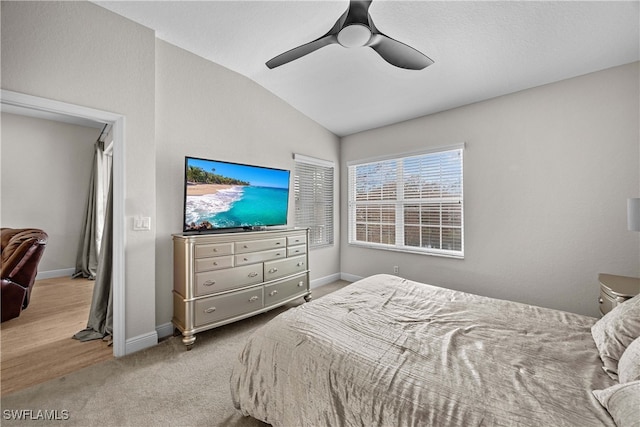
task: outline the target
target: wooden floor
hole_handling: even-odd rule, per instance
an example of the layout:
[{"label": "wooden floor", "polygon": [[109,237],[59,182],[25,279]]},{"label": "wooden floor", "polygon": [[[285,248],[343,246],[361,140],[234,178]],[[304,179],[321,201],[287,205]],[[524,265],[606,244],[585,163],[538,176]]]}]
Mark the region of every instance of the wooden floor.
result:
[{"label": "wooden floor", "polygon": [[86,327],[93,289],[93,280],[64,278],[38,280],[34,286],[29,306],[23,311],[19,317],[0,324],[0,355],[1,365],[0,372],[1,396],[42,382],[59,377],[88,366],[113,358],[113,349],[101,340],[82,342],[71,338],[74,334]]}]

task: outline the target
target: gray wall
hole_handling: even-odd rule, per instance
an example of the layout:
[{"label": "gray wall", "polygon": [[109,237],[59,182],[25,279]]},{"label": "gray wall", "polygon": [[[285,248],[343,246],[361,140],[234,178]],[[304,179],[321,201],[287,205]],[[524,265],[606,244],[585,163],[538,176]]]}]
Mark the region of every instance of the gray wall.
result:
[{"label": "gray wall", "polygon": [[[338,162],[339,155],[338,138],[250,80],[226,69],[161,41],[157,42],[153,31],[87,2],[2,2],[2,88],[121,114],[126,117],[125,140],[125,166],[127,231],[125,237],[126,339],[134,339],[155,333],[155,327],[170,322],[172,307],[171,234],[181,230],[183,156],[190,155],[292,169],[294,152]],[[332,247],[313,251],[310,256],[313,281],[339,273],[339,248],[337,244]],[[131,225],[136,215],[151,216],[152,232],[133,232]],[[336,203],[336,224],[340,216]],[[336,178],[336,192],[340,189]]]},{"label": "gray wall", "polygon": [[125,213],[127,221],[125,258],[126,338],[153,336],[155,331],[155,232],[133,232],[131,225],[134,217],[139,214],[152,217],[153,228],[156,205],[155,182],[155,125],[154,120],[155,98],[155,36],[153,31],[88,2],[1,2],[1,89],[13,91],[125,115]]},{"label": "gray wall", "polygon": [[[156,266],[157,290],[156,296],[157,325],[169,323],[172,316],[172,292],[173,282],[171,234],[182,232],[184,156],[191,156],[294,170],[293,152],[333,161],[338,165],[339,155],[338,138],[251,80],[225,68],[158,39],[156,46],[156,120],[157,166],[156,181],[157,203]],[[311,282],[339,273],[339,248],[337,243],[332,247],[310,251]],[[293,209],[289,209],[288,223],[294,225]],[[339,223],[339,210],[336,202],[334,222]],[[339,191],[339,175],[337,175],[335,192]],[[336,227],[336,241],[340,227]]]},{"label": "gray wall", "polygon": [[640,273],[640,235],[626,230],[626,198],[640,196],[639,65],[634,63],[386,127],[345,137],[341,146],[342,174],[346,177],[346,161],[464,142],[465,252],[465,260],[406,254],[348,246],[347,237],[347,185],[342,181],[341,214],[344,231],[341,238],[341,272],[360,276],[383,272],[392,273],[392,266],[399,265],[400,276],[478,294],[525,302],[594,316],[598,314],[598,272],[636,276]]},{"label": "gray wall", "polygon": [[[172,309],[171,234],[181,230],[183,156],[189,155],[293,169],[293,152],[335,161],[339,158],[338,138],[250,80],[215,64],[156,39],[153,31],[87,2],[2,2],[2,88],[121,114],[126,117],[125,173],[127,229],[125,239],[126,339],[134,339],[155,333],[155,327],[170,322]],[[339,247],[337,243],[332,247],[311,251],[312,281],[339,274]],[[131,225],[136,215],[151,216],[152,232],[133,232]],[[336,229],[339,234],[339,211],[336,203]],[[336,176],[336,194],[340,188]]]},{"label": "gray wall", "polygon": [[[597,272],[639,275],[639,235],[625,231],[625,198],[639,195],[638,108],[638,63],[531,90],[385,128],[346,137],[342,141],[248,79],[156,39],[153,31],[87,2],[2,2],[1,88],[125,115],[126,249],[126,338],[148,335],[171,319],[171,234],[181,230],[183,156],[189,155],[291,168],[293,152],[342,162],[336,182],[347,172],[343,164],[348,160],[465,141],[468,145],[465,155],[466,259],[461,261],[348,247],[345,232],[336,234],[339,244],[310,254],[313,281],[342,272],[363,276],[400,266],[401,274],[424,281],[483,294],[529,302],[596,315]],[[152,232],[133,232],[130,226],[135,215],[151,216]],[[342,181],[340,219],[346,220],[346,182]]]},{"label": "gray wall", "polygon": [[39,274],[66,275],[74,269],[86,203],[95,141],[100,133],[100,129],[11,114],[2,113],[1,142],[1,208],[0,223],[2,227],[19,228],[42,228],[50,237],[38,270]]}]

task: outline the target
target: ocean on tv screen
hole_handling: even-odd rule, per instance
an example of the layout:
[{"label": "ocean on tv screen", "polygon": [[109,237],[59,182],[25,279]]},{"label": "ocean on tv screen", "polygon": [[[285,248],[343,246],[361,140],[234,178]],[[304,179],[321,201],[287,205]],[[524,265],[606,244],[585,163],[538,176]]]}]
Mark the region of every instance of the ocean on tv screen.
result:
[{"label": "ocean on tv screen", "polygon": [[[185,205],[185,231],[198,231],[225,228],[236,228],[273,225],[285,225],[287,221],[288,189],[256,186],[193,184],[188,184]],[[201,191],[196,191],[197,187],[205,188]]]}]

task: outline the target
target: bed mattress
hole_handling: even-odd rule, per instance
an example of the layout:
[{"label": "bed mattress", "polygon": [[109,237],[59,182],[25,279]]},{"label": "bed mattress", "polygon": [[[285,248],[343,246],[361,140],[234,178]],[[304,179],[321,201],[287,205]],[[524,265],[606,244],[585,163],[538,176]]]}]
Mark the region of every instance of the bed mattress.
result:
[{"label": "bed mattress", "polygon": [[231,379],[231,394],[235,406],[244,414],[277,426],[614,426],[613,420],[591,393],[595,389],[604,389],[616,383],[604,372],[590,329],[597,319],[580,315],[445,289],[388,275],[376,275],[349,285],[322,298],[289,310],[275,318],[252,335],[235,364]]}]

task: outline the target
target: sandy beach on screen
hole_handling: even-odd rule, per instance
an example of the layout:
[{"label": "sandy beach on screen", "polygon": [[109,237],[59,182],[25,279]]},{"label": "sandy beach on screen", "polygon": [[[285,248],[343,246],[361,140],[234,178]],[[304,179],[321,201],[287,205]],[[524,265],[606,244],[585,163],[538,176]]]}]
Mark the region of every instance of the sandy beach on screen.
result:
[{"label": "sandy beach on screen", "polygon": [[225,189],[229,189],[234,187],[234,185],[212,184],[188,184],[187,187],[187,196],[198,196],[215,194],[219,191]]}]

